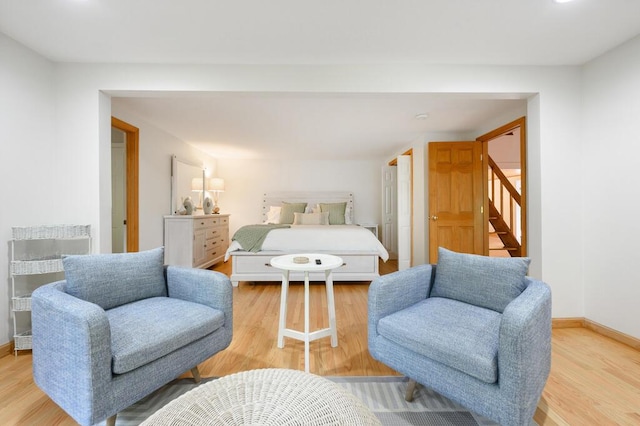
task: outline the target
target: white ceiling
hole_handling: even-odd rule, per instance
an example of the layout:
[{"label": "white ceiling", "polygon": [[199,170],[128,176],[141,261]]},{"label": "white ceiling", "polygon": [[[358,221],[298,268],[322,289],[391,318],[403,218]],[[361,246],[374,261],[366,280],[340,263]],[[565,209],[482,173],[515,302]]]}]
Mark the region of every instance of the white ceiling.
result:
[{"label": "white ceiling", "polygon": [[[0,0],[0,31],[55,62],[238,64],[371,64],[406,63],[522,65],[581,65],[640,33],[640,0],[581,0],[559,5],[550,0],[329,0],[314,2],[299,0],[133,0]],[[345,149],[360,157],[387,155],[391,147],[404,147],[425,131],[467,131],[523,101],[423,95],[285,95],[248,93],[237,94],[118,99],[114,101],[186,142],[194,144],[216,156],[310,156],[329,159],[340,148],[342,158],[350,158]],[[412,117],[424,111],[431,115],[423,122]]]},{"label": "white ceiling", "polygon": [[640,33],[640,2],[635,0],[580,0],[558,5],[551,0],[327,0],[313,2],[302,0],[40,0],[0,0],[0,31],[54,61],[79,62],[206,63],[275,63],[279,64],[324,63],[394,63],[568,65],[581,64]]},{"label": "white ceiling", "polygon": [[[499,100],[482,98],[476,95],[412,94],[320,94],[285,93],[211,93],[198,95],[144,98],[114,98],[112,102],[119,111],[128,111],[215,157],[252,158],[373,159],[391,158],[426,133],[467,133],[479,128],[494,117],[501,116],[515,109],[522,110],[524,100]],[[426,119],[415,118],[417,113],[429,113]]]}]

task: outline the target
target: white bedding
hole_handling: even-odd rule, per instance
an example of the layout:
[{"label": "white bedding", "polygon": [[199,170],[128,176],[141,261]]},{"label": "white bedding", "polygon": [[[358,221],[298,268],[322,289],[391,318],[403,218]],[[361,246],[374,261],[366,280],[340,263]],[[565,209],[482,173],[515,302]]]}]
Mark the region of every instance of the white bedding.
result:
[{"label": "white bedding", "polygon": [[[365,228],[355,225],[293,225],[289,228],[275,229],[269,232],[262,246],[262,251],[306,252],[323,251],[338,253],[357,251],[375,252],[385,263],[389,257],[388,252],[372,232]],[[243,249],[237,241],[232,241],[225,255],[225,262],[229,259],[231,252]]]}]

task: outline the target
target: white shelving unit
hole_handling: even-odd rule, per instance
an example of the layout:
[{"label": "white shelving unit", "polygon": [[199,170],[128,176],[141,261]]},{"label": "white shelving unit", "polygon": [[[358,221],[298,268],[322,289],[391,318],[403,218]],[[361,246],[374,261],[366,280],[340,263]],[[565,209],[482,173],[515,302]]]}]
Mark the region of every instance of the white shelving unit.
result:
[{"label": "white shelving unit", "polygon": [[64,275],[62,260],[63,255],[78,254],[87,254],[91,252],[91,244],[90,225],[39,225],[41,226],[18,227],[12,227],[11,254],[10,268],[12,287],[11,309],[13,314],[14,338],[14,352],[17,356],[18,350],[27,350],[32,348],[31,325],[31,293],[41,285],[63,279]]}]

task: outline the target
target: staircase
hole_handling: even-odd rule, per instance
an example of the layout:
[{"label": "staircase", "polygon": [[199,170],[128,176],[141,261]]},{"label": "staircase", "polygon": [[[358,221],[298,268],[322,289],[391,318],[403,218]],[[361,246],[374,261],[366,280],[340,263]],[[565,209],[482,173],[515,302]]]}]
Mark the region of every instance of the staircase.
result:
[{"label": "staircase", "polygon": [[494,234],[498,237],[503,245],[498,247],[492,246],[488,247],[490,251],[499,251],[508,253],[508,257],[521,257],[521,246],[520,242],[516,236],[517,226],[517,220],[521,203],[521,199],[520,194],[491,157],[488,157],[489,171],[489,221],[494,230]]},{"label": "staircase", "polygon": [[502,247],[490,247],[490,250],[504,250],[508,252],[509,256],[514,257],[521,257],[521,245],[515,236],[511,231],[508,224],[504,220],[496,208],[493,203],[489,202],[489,221],[493,227],[495,233],[500,239],[503,245]]}]

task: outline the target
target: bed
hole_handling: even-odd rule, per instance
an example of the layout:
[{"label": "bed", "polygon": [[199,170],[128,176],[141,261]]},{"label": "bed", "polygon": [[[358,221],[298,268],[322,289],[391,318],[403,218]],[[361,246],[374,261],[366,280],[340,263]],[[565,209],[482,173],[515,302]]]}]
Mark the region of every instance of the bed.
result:
[{"label": "bed", "polygon": [[[246,251],[238,241],[232,241],[224,258],[232,262],[231,279],[233,286],[238,286],[239,281],[281,281],[282,277],[281,271],[270,266],[271,258],[285,254],[300,253],[324,253],[336,255],[342,258],[344,262],[343,266],[333,271],[333,281],[370,281],[379,276],[378,259],[386,261],[389,256],[385,248],[371,231],[353,223],[353,194],[349,192],[273,192],[264,194],[262,202],[262,215],[263,223],[278,223],[279,218],[274,216],[274,211],[286,204],[307,204],[304,213],[296,211],[294,224],[289,227],[279,227],[268,232],[259,251]],[[338,206],[344,203],[344,225],[335,212],[319,212],[319,205],[332,211],[332,206]],[[324,273],[310,273],[311,281],[324,281]],[[299,281],[304,280],[303,273],[291,273],[290,280]],[[321,224],[314,222],[319,216],[326,221],[332,215],[331,224]]]}]

